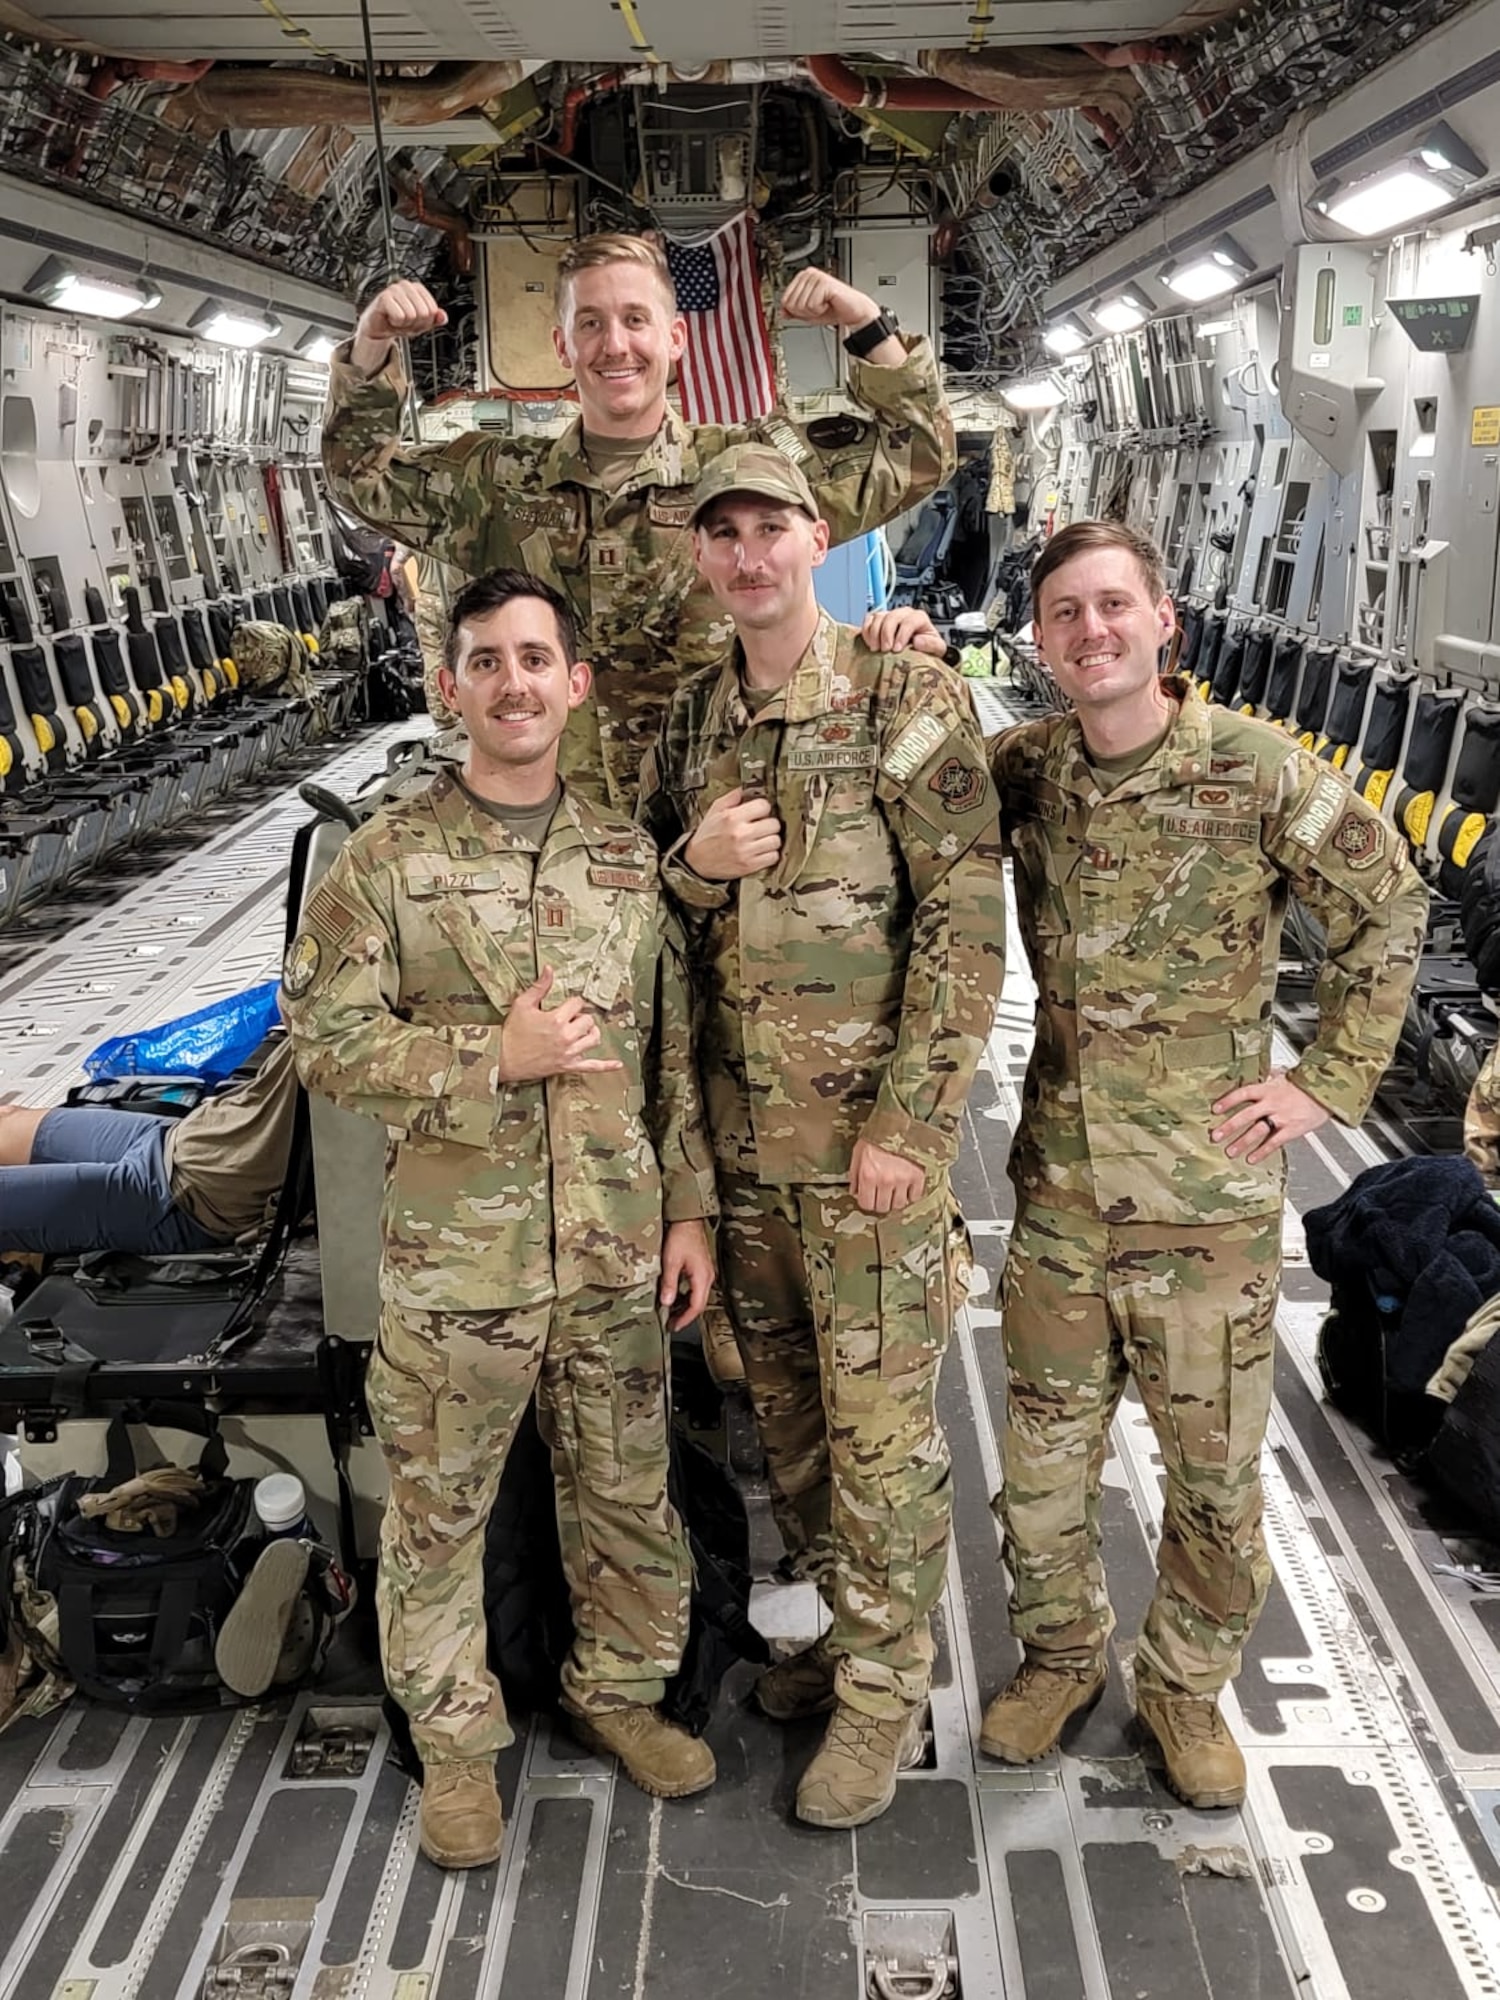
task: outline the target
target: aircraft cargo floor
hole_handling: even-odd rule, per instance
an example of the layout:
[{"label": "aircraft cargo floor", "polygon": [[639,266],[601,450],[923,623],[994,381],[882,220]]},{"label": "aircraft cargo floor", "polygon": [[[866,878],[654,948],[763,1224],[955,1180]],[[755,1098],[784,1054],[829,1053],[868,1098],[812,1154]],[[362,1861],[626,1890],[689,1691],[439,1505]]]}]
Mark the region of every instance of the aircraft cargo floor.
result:
[{"label": "aircraft cargo floor", "polygon": [[[131,1720],[77,1703],[0,1735],[0,1993],[12,2000],[259,2000],[701,2000],[961,1995],[961,2000],[1475,2000],[1500,1994],[1500,1587],[1450,1571],[1470,1550],[1441,1533],[1431,1505],[1320,1402],[1313,1348],[1324,1290],[1307,1268],[1300,1217],[1389,1150],[1381,1127],[1321,1133],[1294,1153],[1276,1407],[1266,1457],[1267,1515],[1278,1580],[1227,1709],[1247,1751],[1251,1795],[1242,1813],[1194,1813],[1172,1799],[1129,1719],[1129,1651],[1150,1587],[1159,1466],[1139,1403],[1123,1403],[1107,1474],[1105,1552],[1120,1622],[1106,1697],[1052,1758],[1017,1772],[977,1756],[980,1709],[1014,1665],[991,1496],[1004,1385],[993,1297],[1011,1210],[1003,1166],[1030,1040],[1031,984],[1017,961],[971,1102],[957,1183],[983,1273],[947,1360],[940,1396],[957,1472],[956,1549],[943,1612],[929,1764],[902,1779],[890,1813],[849,1837],[799,1827],[790,1804],[817,1727],[777,1728],[746,1705],[748,1673],[730,1681],[710,1731],[721,1773],[714,1791],[681,1803],[650,1801],[546,1721],[533,1725],[501,1760],[509,1833],[499,1868],[446,1877],[416,1854],[415,1793],[386,1759],[372,1663],[294,1701],[186,1720]],[[281,946],[281,880],[301,807],[291,786],[210,827],[197,853],[85,893],[0,942],[0,1096],[37,1103],[58,1097],[100,1035],[180,1012],[272,972]],[[758,1616],[777,1637],[811,1638],[815,1608],[807,1590],[759,1585]],[[341,749],[318,777],[349,792],[404,731],[391,727]],[[762,1572],[776,1556],[760,1497],[753,1502]],[[754,1464],[742,1415],[730,1424],[737,1458]],[[987,722],[999,722],[1004,696],[982,690]]]}]

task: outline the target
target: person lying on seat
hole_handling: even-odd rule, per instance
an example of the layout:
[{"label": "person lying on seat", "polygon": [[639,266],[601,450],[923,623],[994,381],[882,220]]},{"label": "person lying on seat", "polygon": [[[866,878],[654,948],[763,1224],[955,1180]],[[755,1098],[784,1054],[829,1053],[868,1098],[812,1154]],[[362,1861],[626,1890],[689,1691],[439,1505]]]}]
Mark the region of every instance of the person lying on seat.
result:
[{"label": "person lying on seat", "polygon": [[59,1254],[117,1251],[143,1255],[181,1255],[214,1250],[262,1227],[286,1177],[298,1084],[288,1042],[279,1042],[252,1079],[211,1096],[181,1118],[84,1106],[0,1107],[0,1252]]}]

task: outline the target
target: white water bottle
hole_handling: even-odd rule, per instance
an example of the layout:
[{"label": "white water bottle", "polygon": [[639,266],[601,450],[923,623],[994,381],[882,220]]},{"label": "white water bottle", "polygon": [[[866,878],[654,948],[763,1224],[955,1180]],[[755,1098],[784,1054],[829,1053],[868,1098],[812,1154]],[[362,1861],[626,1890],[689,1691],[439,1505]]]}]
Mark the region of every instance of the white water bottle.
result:
[{"label": "white water bottle", "polygon": [[255,1512],[265,1529],[267,1539],[299,1539],[313,1534],[306,1512],[305,1490],[300,1479],[290,1473],[276,1473],[260,1479],[254,1490],[253,1501]]}]

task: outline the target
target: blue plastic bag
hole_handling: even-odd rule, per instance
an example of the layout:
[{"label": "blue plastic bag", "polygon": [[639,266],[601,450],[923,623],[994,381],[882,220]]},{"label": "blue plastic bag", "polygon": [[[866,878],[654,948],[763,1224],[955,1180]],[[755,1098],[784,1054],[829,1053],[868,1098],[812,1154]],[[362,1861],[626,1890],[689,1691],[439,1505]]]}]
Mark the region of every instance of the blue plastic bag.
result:
[{"label": "blue plastic bag", "polygon": [[95,1080],[130,1076],[193,1075],[215,1082],[228,1076],[253,1055],[279,1018],[277,996],[279,981],[274,979],[167,1023],[104,1041],[83,1060],[86,1073]]}]

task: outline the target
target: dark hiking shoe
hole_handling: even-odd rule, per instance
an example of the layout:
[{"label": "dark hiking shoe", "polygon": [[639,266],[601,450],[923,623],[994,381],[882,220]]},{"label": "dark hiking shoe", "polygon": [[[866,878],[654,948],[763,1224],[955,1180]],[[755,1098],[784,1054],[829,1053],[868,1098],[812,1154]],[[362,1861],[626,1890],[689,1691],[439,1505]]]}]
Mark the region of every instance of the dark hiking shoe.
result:
[{"label": "dark hiking shoe", "polygon": [[838,1658],[829,1648],[826,1635],[807,1648],[773,1664],[760,1675],[753,1690],[756,1703],[764,1714],[778,1722],[790,1722],[830,1711],[836,1702],[834,1689]]},{"label": "dark hiking shoe", "polygon": [[309,1568],[310,1550],[300,1541],[281,1538],[265,1545],[224,1621],[215,1644],[215,1667],[226,1686],[243,1697],[254,1698],[265,1692],[273,1683]]}]

